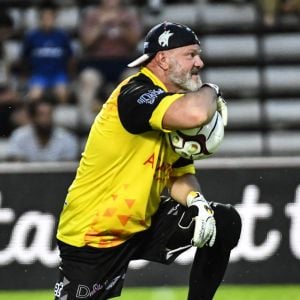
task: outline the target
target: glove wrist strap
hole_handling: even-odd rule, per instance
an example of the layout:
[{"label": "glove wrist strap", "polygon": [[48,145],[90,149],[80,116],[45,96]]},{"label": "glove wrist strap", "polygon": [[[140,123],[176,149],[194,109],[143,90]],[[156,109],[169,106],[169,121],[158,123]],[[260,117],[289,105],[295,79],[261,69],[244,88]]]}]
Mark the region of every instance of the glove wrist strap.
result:
[{"label": "glove wrist strap", "polygon": [[207,202],[203,195],[200,192],[190,191],[186,199],[187,207],[189,207],[194,203],[198,201],[202,201],[206,203]]}]

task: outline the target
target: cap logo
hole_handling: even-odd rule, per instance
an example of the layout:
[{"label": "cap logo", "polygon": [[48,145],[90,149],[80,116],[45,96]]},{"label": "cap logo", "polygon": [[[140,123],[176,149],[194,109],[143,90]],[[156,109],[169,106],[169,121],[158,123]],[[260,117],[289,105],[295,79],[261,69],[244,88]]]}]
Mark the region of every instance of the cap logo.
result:
[{"label": "cap logo", "polygon": [[163,47],[167,47],[169,43],[169,38],[173,35],[175,34],[173,33],[171,33],[169,29],[168,31],[165,31],[159,36],[158,41],[159,45]]}]

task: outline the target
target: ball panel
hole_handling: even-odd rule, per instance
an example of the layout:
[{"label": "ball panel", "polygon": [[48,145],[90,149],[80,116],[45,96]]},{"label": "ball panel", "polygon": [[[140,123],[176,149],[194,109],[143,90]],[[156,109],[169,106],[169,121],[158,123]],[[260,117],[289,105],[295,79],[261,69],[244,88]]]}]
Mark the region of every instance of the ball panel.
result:
[{"label": "ball panel", "polygon": [[211,121],[207,124],[203,126],[196,128],[184,130],[179,130],[172,132],[168,134],[168,140],[173,150],[181,156],[189,159],[196,160],[205,158],[215,153],[222,141],[224,136],[224,127],[221,115],[217,111],[213,117]]}]

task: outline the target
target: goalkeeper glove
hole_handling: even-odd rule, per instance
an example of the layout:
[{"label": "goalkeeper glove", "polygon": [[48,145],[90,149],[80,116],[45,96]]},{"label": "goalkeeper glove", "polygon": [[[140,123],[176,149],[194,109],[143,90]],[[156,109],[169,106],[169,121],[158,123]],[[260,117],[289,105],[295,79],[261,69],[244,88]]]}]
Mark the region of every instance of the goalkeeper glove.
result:
[{"label": "goalkeeper glove", "polygon": [[194,231],[192,241],[192,245],[201,248],[205,245],[211,247],[214,245],[216,237],[216,225],[215,220],[213,216],[214,213],[210,206],[203,196],[198,192],[190,192],[187,197],[187,204],[188,208],[181,218],[178,224],[180,228],[185,229],[189,229],[192,225],[194,221],[195,223]]},{"label": "goalkeeper glove", "polygon": [[215,90],[217,97],[217,111],[221,114],[224,126],[226,126],[228,122],[228,110],[226,102],[222,97],[221,95],[220,88],[215,84],[209,83],[205,83],[201,86],[208,86]]}]

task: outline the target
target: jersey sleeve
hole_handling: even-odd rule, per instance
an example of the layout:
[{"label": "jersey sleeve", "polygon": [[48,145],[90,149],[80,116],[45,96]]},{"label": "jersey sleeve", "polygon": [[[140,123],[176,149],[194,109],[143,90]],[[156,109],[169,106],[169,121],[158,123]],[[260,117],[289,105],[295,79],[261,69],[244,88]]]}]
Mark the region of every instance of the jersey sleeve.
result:
[{"label": "jersey sleeve", "polygon": [[133,80],[123,87],[118,98],[118,110],[120,119],[123,126],[127,131],[133,134],[139,134],[151,130],[161,130],[167,132],[169,131],[162,127],[163,116],[170,105],[183,95],[181,94],[175,94],[166,92],[160,87],[147,82],[137,82]]},{"label": "jersey sleeve", "polygon": [[181,176],[185,174],[194,174],[196,173],[194,164],[192,160],[186,159],[182,157],[180,157],[172,166],[172,171],[171,176],[173,177],[177,177]]}]

